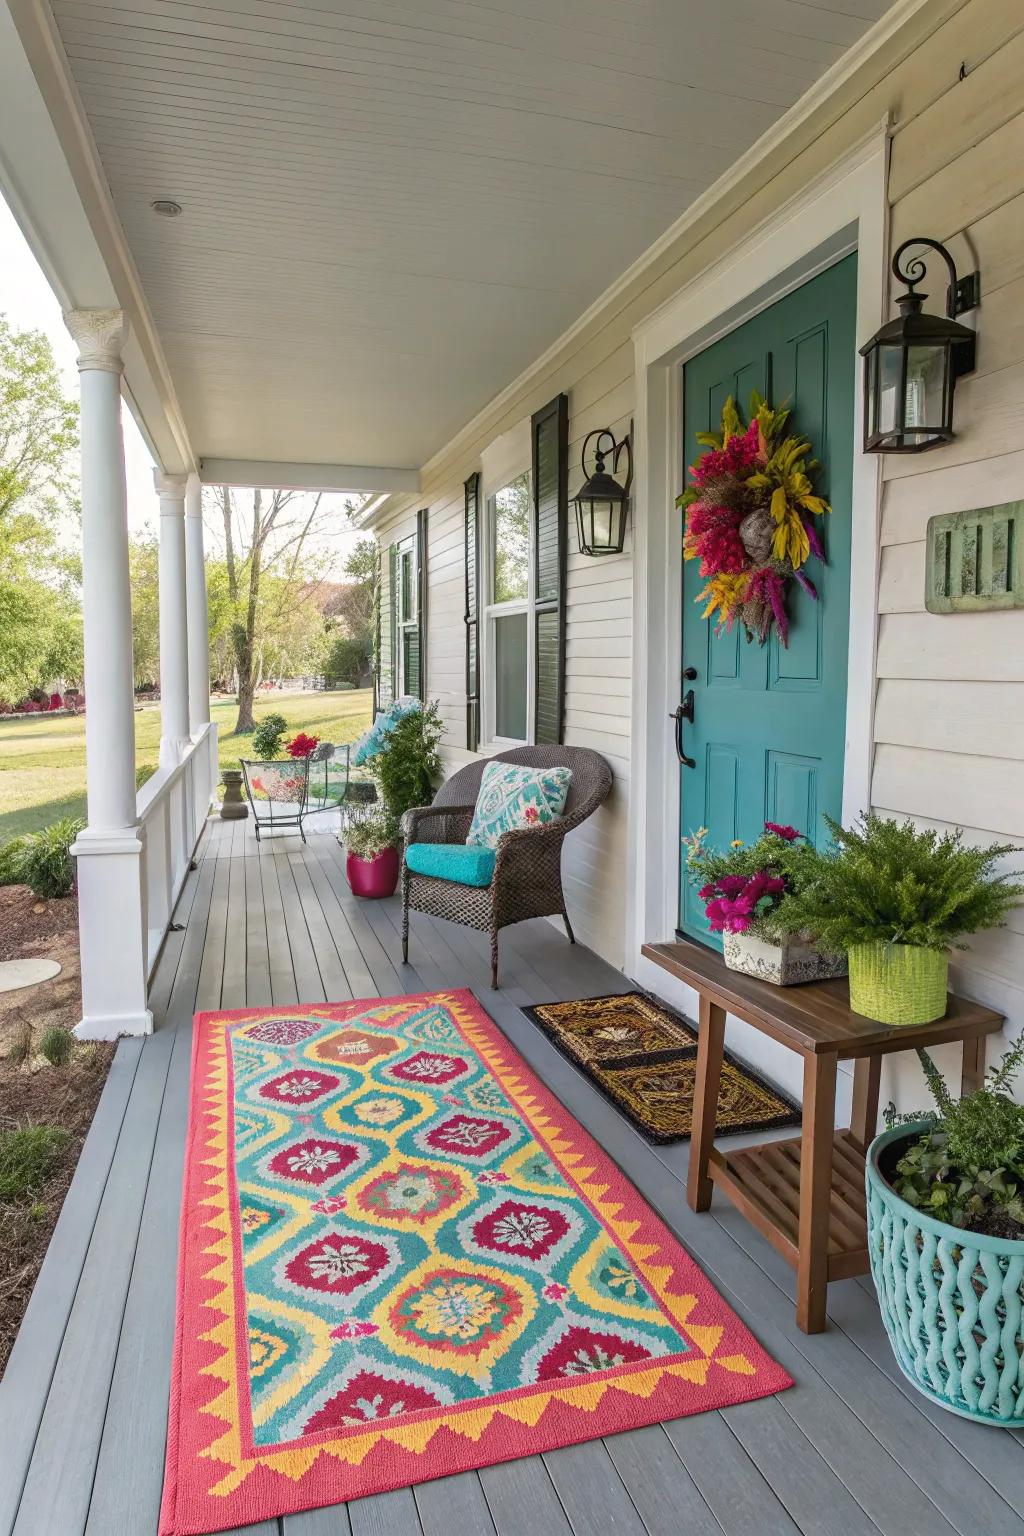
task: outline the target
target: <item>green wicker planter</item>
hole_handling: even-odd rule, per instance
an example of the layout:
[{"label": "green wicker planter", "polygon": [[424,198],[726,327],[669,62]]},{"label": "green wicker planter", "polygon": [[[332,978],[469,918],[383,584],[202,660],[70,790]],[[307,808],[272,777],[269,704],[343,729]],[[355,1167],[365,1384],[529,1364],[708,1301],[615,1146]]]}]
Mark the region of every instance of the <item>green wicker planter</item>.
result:
[{"label": "green wicker planter", "polygon": [[945,952],[904,945],[879,943],[851,947],[848,952],[850,1004],[854,1011],[868,1018],[892,1025],[911,1025],[929,1022],[942,1017],[947,1012],[948,956]]},{"label": "green wicker planter", "polygon": [[942,1407],[979,1422],[1016,1426],[1024,1424],[1024,1242],[967,1233],[917,1211],[894,1193],[878,1166],[893,1142],[910,1140],[928,1125],[924,1121],[882,1133],[869,1148],[866,1169],[869,1250],[872,1276],[891,1347],[902,1372],[923,1394]]}]

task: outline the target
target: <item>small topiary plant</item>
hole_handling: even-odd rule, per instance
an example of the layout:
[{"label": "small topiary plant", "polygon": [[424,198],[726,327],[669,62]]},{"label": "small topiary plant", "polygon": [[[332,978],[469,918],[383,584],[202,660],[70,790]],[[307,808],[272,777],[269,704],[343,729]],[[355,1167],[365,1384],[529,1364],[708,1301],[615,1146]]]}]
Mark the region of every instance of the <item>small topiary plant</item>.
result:
[{"label": "small topiary plant", "polygon": [[58,1127],[41,1124],[34,1124],[0,1132],[0,1200],[21,1199],[38,1191],[46,1182],[69,1139],[68,1132]]},{"label": "small topiary plant", "polygon": [[40,1042],[40,1052],[53,1067],[61,1067],[67,1064],[72,1056],[74,1045],[74,1038],[69,1030],[55,1025],[46,1030]]},{"label": "small topiary plant", "polygon": [[896,1193],[910,1205],[951,1226],[993,1236],[1024,1239],[1024,1107],[1014,1101],[1008,1092],[1024,1061],[1024,1033],[993,1068],[988,1069],[983,1087],[959,1100],[953,1099],[938,1068],[924,1049],[917,1052],[936,1106],[925,1114],[897,1115],[891,1104],[885,1112],[886,1126],[927,1119],[928,1128],[903,1151],[889,1180]]},{"label": "small topiary plant", "polygon": [[28,885],[36,897],[43,900],[68,896],[72,893],[74,873],[70,849],[86,823],[79,818],[67,817],[57,821],[41,831],[25,834],[20,841],[20,848],[14,860],[14,873],[16,882]]},{"label": "small topiary plant", "polygon": [[252,738],[252,746],[257,759],[263,761],[273,760],[278,754],[285,731],[288,729],[285,717],[279,713],[270,713],[259,721],[254,730]]}]

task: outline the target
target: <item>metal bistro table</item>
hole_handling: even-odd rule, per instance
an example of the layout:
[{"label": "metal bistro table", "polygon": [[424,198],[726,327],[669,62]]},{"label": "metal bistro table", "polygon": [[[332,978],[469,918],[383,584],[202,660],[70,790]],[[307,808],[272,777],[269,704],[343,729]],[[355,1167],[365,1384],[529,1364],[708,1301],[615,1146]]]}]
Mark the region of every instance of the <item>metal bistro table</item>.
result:
[{"label": "metal bistro table", "polygon": [[[864,1176],[865,1152],[876,1132],[882,1057],[890,1053],[963,1041],[963,1092],[974,1090],[984,1073],[984,1037],[1001,1029],[1002,1015],[980,1004],[949,993],[945,1017],[925,1025],[890,1027],[851,1011],[846,979],[784,987],[775,986],[728,969],[720,953],[697,944],[682,942],[645,945],[642,954],[699,992],[699,1038],[687,1195],[692,1210],[707,1211],[716,1185],[797,1271],[797,1324],[807,1334],[825,1329],[827,1282],[869,1272]],[[713,1145],[727,1012],[802,1056],[803,1066],[802,1134],[726,1153]],[[851,1128],[835,1130],[835,1099],[838,1061],[855,1060]]]}]

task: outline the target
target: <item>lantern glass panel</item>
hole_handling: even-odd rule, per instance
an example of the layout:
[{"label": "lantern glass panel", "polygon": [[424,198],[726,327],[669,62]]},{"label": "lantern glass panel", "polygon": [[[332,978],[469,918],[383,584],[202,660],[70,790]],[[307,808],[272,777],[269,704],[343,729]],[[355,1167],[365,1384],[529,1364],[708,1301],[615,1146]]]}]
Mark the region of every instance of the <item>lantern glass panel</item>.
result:
[{"label": "lantern glass panel", "polygon": [[908,434],[931,436],[943,430],[946,398],[947,346],[940,345],[912,346],[908,349],[907,360],[905,425]]},{"label": "lantern glass panel", "polygon": [[592,545],[596,548],[609,548],[613,543],[613,533],[615,504],[609,501],[599,500],[592,503]]},{"label": "lantern glass panel", "polygon": [[883,436],[887,436],[899,430],[901,401],[903,383],[902,376],[904,349],[901,344],[883,344],[877,347],[877,403],[876,431]]}]

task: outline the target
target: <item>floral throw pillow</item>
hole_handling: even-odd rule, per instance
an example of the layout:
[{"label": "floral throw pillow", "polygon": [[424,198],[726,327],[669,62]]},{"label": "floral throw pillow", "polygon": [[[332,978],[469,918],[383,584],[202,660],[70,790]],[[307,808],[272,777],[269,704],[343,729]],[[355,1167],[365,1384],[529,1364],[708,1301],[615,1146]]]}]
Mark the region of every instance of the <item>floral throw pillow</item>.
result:
[{"label": "floral throw pillow", "polygon": [[564,767],[536,768],[495,761],[485,766],[467,844],[495,848],[502,834],[509,831],[539,825],[556,819],[563,811],[571,778],[571,770]]}]

